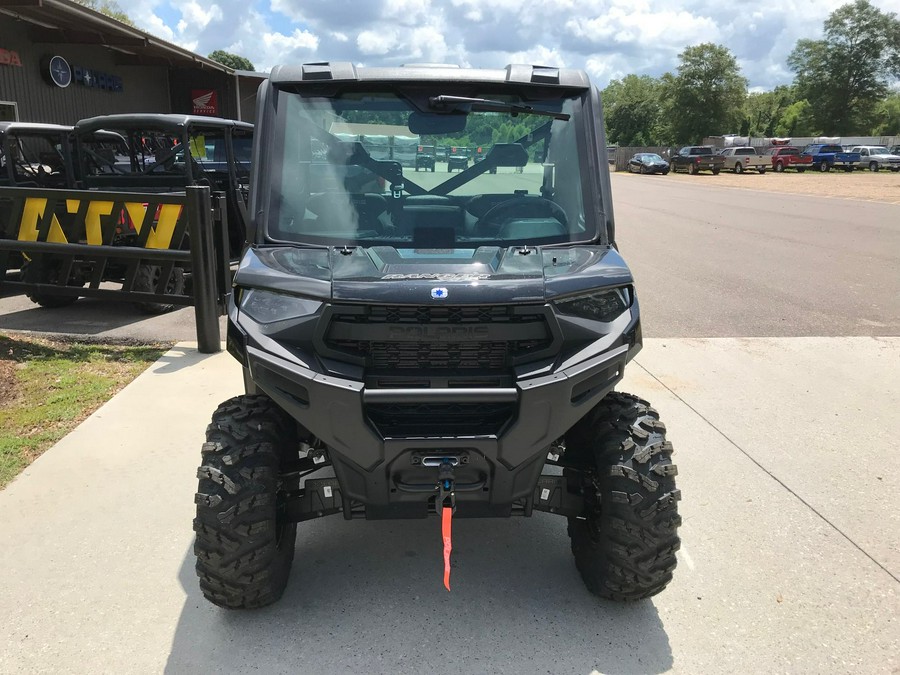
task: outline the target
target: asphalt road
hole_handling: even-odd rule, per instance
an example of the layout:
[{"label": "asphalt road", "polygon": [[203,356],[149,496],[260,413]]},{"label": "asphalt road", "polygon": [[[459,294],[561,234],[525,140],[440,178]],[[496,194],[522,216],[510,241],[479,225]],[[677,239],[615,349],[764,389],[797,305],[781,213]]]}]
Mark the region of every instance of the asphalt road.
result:
[{"label": "asphalt road", "polygon": [[[716,176],[702,174],[683,181],[669,176],[613,175],[613,190],[619,248],[634,272],[646,335],[659,337],[900,335],[900,205],[715,187]],[[758,176],[760,182],[780,179],[777,175]]]}]

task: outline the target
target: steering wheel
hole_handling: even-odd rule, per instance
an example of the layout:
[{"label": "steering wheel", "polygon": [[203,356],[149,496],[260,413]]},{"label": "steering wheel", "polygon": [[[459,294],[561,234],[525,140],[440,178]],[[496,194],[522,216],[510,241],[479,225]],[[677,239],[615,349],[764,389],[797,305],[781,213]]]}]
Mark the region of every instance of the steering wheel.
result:
[{"label": "steering wheel", "polygon": [[559,221],[563,228],[567,227],[567,215],[560,205],[539,195],[527,196],[523,195],[504,201],[492,207],[482,216],[477,225],[477,229],[499,230],[503,222],[517,216],[523,218],[535,218],[552,217]]}]

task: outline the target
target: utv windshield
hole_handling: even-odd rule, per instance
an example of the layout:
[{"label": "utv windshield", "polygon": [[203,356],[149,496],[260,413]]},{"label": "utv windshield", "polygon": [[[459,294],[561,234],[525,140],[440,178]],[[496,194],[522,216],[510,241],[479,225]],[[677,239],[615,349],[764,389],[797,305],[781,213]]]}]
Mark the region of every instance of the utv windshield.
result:
[{"label": "utv windshield", "polygon": [[[357,92],[312,97],[282,90],[278,93],[276,127],[266,222],[270,240],[315,245],[385,245],[420,248],[472,248],[483,245],[552,244],[595,239],[597,218],[586,218],[581,179],[586,144],[576,131],[576,112],[580,107],[580,97],[530,100],[488,92],[458,98],[442,86],[429,93]],[[434,171],[415,172],[415,150],[448,147],[447,155],[438,152]],[[449,161],[455,153],[470,147],[482,147],[484,160],[463,167]]]}]

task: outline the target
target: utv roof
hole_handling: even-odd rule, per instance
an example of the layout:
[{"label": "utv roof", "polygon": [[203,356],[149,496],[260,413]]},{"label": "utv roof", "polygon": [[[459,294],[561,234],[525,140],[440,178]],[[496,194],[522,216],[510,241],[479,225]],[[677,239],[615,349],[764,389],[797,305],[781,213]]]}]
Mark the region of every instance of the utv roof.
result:
[{"label": "utv roof", "polygon": [[71,132],[74,127],[67,125],[40,123],[14,122],[0,122],[0,134],[20,132],[40,133],[41,132],[48,133]]},{"label": "utv roof", "polygon": [[275,85],[335,81],[352,81],[391,82],[402,81],[419,82],[423,81],[500,83],[587,88],[591,85],[587,74],[580,70],[518,64],[511,64],[502,69],[449,68],[445,65],[417,65],[394,67],[358,67],[350,62],[320,62],[298,65],[276,66],[271,72],[269,80]]},{"label": "utv roof", "polygon": [[[19,133],[57,135],[61,133],[66,134],[72,134],[74,126],[43,123],[0,122],[0,137],[9,134],[15,134]],[[106,141],[123,141],[125,140],[120,134],[110,131],[99,130],[94,132],[85,132],[92,133],[93,140]]]},{"label": "utv roof", "polygon": [[225,128],[229,127],[252,130],[253,124],[234,120],[196,115],[141,113],[139,114],[117,114],[100,116],[84,119],[76,123],[75,128],[76,133],[90,132],[104,129],[147,128],[177,131],[189,126],[200,126]]}]

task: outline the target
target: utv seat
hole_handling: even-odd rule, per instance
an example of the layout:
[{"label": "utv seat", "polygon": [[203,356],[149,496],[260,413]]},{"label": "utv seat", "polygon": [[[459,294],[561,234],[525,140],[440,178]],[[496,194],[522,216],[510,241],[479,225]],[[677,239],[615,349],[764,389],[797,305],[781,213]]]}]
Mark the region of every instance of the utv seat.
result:
[{"label": "utv seat", "polygon": [[383,196],[374,193],[356,194],[349,194],[342,192],[311,194],[306,207],[316,216],[316,220],[328,224],[329,234],[353,236],[359,232],[373,232],[382,233],[388,224],[387,219],[387,202]]}]

